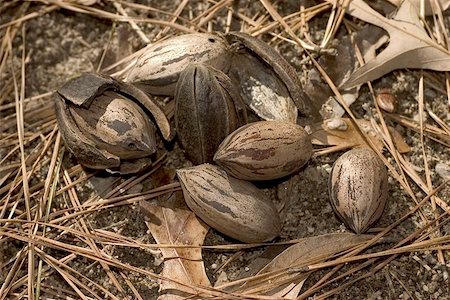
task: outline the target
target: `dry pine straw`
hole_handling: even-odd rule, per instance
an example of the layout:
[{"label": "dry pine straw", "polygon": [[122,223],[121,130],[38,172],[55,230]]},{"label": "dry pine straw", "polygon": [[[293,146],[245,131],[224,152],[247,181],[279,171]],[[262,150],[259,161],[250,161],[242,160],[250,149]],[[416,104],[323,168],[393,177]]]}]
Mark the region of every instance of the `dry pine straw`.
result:
[{"label": "dry pine straw", "polygon": [[[39,295],[58,297],[63,295],[84,299],[89,297],[118,299],[123,295],[142,300],[138,287],[130,274],[138,274],[153,279],[170,280],[149,269],[131,265],[111,255],[115,247],[135,248],[155,253],[158,248],[174,246],[146,243],[135,237],[92,227],[91,217],[99,213],[158,197],[180,188],[176,183],[154,188],[143,193],[131,194],[126,192],[149,179],[167,160],[163,154],[149,173],[122,179],[116,178],[101,197],[94,193],[89,196],[84,190],[88,180],[97,174],[87,173],[69,157],[57,128],[50,100],[51,90],[37,95],[27,80],[30,76],[27,71],[36,53],[26,35],[34,30],[26,25],[49,14],[73,12],[66,17],[83,20],[85,14],[112,25],[108,40],[100,48],[100,60],[95,70],[120,75],[143,50],[138,51],[107,64],[107,54],[112,49],[116,24],[126,24],[143,45],[154,40],[182,33],[194,32],[244,30],[256,36],[261,36],[278,48],[299,45],[305,49],[300,55],[310,66],[318,69],[352,120],[357,120],[352,108],[346,106],[338,89],[316,61],[317,50],[327,45],[342,30],[346,1],[334,8],[325,3],[304,7],[289,14],[282,13],[284,9],[265,0],[237,9],[234,1],[198,2],[180,1],[176,7],[166,4],[160,8],[133,3],[104,1],[102,5],[92,5],[94,1],[75,1],[71,3],[51,0],[44,3],[5,1],[0,4],[1,17],[0,32],[2,39],[0,47],[0,113],[3,121],[0,125],[0,218],[1,222],[0,237],[2,250],[9,255],[1,256],[0,299],[35,298]],[[434,122],[423,122],[425,109],[424,85],[448,96],[450,92],[448,74],[443,86],[441,74],[422,72],[418,80],[419,122],[400,114],[384,115],[374,100],[375,116],[386,151],[377,153],[383,159],[392,177],[410,199],[409,210],[403,214],[399,214],[395,222],[382,229],[368,242],[339,257],[332,257],[327,261],[308,265],[290,266],[277,273],[324,270],[319,278],[300,294],[302,298],[315,294],[322,298],[339,294],[359,281],[372,276],[401,255],[431,251],[441,264],[448,262],[449,237],[439,231],[448,221],[449,208],[445,198],[440,198],[438,192],[447,188],[445,183],[433,188],[433,178],[427,159],[428,144],[435,141],[448,148],[450,131],[446,122],[436,115],[428,112]],[[421,166],[414,166],[408,157],[398,152],[387,129],[387,123],[392,120],[418,133],[423,160]],[[384,238],[411,216],[418,216],[417,228],[388,247],[371,252],[366,250]],[[196,290],[204,296],[223,298],[244,298],[263,299],[267,297],[196,286]],[[97,266],[106,282],[97,281],[76,268],[83,257],[89,264]],[[243,250],[262,245],[219,245],[203,247],[230,251]],[[315,44],[311,41],[316,20],[322,20],[323,40]],[[391,273],[392,277],[399,282],[404,294],[416,297],[395,273]],[[59,275],[58,291],[48,278],[54,278],[55,273]],[[423,198],[417,197],[417,187],[427,194]],[[374,89],[369,82],[368,86],[371,97],[375,99]],[[371,141],[360,128],[360,133],[370,146]],[[266,280],[277,278],[276,273],[268,275]],[[418,167],[423,169],[423,175],[417,172]],[[67,73],[66,78],[75,75]]]}]

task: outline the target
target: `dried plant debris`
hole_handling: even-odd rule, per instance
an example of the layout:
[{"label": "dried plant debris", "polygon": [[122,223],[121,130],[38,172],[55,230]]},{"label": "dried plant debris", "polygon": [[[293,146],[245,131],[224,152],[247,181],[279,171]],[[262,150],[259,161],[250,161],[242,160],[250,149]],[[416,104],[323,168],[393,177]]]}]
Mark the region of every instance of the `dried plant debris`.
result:
[{"label": "dried plant debris", "polygon": [[[366,142],[349,118],[335,118],[316,123],[309,126],[311,133],[312,142],[314,145],[327,146],[336,151],[340,151],[348,148],[364,146],[368,146]],[[370,121],[358,119],[357,122],[360,127],[380,152],[383,148],[383,136],[375,129]],[[410,147],[399,132],[394,128],[389,126],[388,128],[396,148],[401,153],[406,153],[410,151]]]},{"label": "dried plant debris", "polygon": [[[158,244],[173,245],[201,246],[208,231],[208,226],[201,221],[189,210],[184,201],[181,191],[172,193],[169,198],[163,200],[156,203],[140,202],[141,209],[148,218],[147,225],[153,237]],[[195,295],[198,291],[190,287],[191,284],[207,287],[211,285],[205,271],[201,250],[200,248],[165,248],[159,248],[165,260],[162,273],[161,275],[169,279],[160,281],[160,300],[168,300],[183,299],[191,295]]]},{"label": "dried plant debris", "polygon": [[341,87],[344,88],[350,88],[378,78],[394,70],[408,68],[429,69],[439,71],[450,71],[450,52],[429,37],[426,30],[423,26],[416,9],[409,1],[403,1],[396,14],[393,19],[388,19],[383,16],[374,10],[362,0],[350,1],[347,9],[348,13],[355,17],[384,29],[388,32],[390,41],[387,47],[373,59],[368,61],[364,65],[354,72],[351,76]]},{"label": "dried plant debris", "polygon": [[[357,59],[355,45],[361,53],[366,61],[373,59],[378,48],[387,41],[387,37],[382,29],[372,25],[368,25],[361,30],[353,34],[352,37],[348,36],[333,42],[334,53],[325,53],[321,55],[319,62],[327,74],[337,87],[346,82],[354,71],[358,68],[359,64]],[[308,75],[308,80],[305,86],[304,92],[309,98],[312,106],[311,113],[315,120],[337,118],[343,116],[345,111],[335,99],[334,94],[327,84],[323,81],[319,73],[316,69],[312,69]],[[358,98],[359,92],[359,84],[358,86],[340,90],[347,107],[349,106]]]},{"label": "dried plant debris", "polygon": [[[258,291],[259,295],[268,295],[282,297],[289,299],[295,299],[300,291],[304,282],[312,272],[308,272],[298,273],[294,271],[315,263],[321,262],[332,256],[361,244],[369,240],[374,236],[368,235],[357,235],[350,233],[335,233],[315,236],[299,239],[292,245],[288,247],[276,246],[272,246],[261,255],[263,265],[260,264],[256,269],[246,273],[247,280],[239,279],[240,284],[235,287],[229,289],[236,292]],[[263,259],[268,256],[270,259]]]},{"label": "dried plant debris", "polygon": [[[438,14],[438,12],[442,11],[442,12],[448,9],[450,5],[450,0],[425,1],[417,0],[408,0],[416,9],[419,12],[421,8],[422,2],[424,6],[424,11],[425,15],[430,16],[428,15]],[[400,7],[403,1],[399,0],[386,0],[388,1],[392,4],[398,7]]]}]

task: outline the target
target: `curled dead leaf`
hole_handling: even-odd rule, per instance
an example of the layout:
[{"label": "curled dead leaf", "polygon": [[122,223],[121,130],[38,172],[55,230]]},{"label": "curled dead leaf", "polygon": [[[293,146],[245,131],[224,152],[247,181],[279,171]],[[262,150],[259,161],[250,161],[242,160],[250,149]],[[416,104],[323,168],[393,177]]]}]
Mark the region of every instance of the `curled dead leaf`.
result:
[{"label": "curled dead leaf", "polygon": [[[144,201],[140,203],[141,209],[148,218],[147,225],[153,237],[158,244],[173,245],[178,245],[201,246],[208,231],[208,226],[199,220],[186,206],[181,191],[172,194],[164,203],[152,204]],[[162,276],[189,285],[209,286],[211,285],[207,276],[202,258],[201,248],[170,248],[164,247],[160,249],[165,260],[163,267]],[[161,296],[157,299],[162,300],[169,300],[184,299],[198,292],[194,289],[169,280],[162,280],[160,283],[160,290]]]},{"label": "curled dead leaf", "polygon": [[[312,143],[315,145],[326,146],[332,147],[334,151],[339,151],[345,149],[356,147],[364,147],[368,145],[355,127],[351,120],[347,118],[341,118],[347,125],[347,130],[330,129],[327,125],[327,120],[310,125]],[[383,148],[382,138],[373,127],[370,121],[359,119],[357,121],[362,130],[367,133],[368,136],[380,152]],[[401,135],[395,128],[388,126],[389,131],[397,150],[401,153],[406,153],[410,151],[410,148]]]},{"label": "curled dead leaf", "polygon": [[[282,290],[286,294],[292,290],[297,295],[300,291],[302,281],[307,278],[310,272],[300,274],[296,272],[288,272],[293,268],[297,268],[321,262],[326,260],[339,253],[361,244],[371,239],[374,236],[368,235],[356,235],[352,233],[334,233],[298,239],[294,245],[288,247],[280,253],[279,247],[274,245],[275,253],[279,253],[276,257],[271,256],[270,250],[262,255],[266,265],[257,272],[252,272],[260,276],[254,278],[250,278],[233,291],[245,292],[258,290],[258,294],[271,295],[279,295]],[[268,261],[264,258],[267,254],[272,260]],[[267,278],[260,275],[268,274]],[[279,274],[276,276],[272,275]],[[300,289],[295,288],[300,287]]]},{"label": "curled dead leaf", "polygon": [[[450,0],[439,0],[435,1],[423,1],[425,10],[424,11],[427,16],[431,15],[436,14],[439,10],[444,11],[448,9],[450,5]],[[416,8],[419,12],[422,1],[420,0],[407,0],[410,1],[415,8]],[[386,0],[388,1],[394,5],[398,7],[402,4],[403,0]],[[438,8],[435,6],[437,5],[441,6]]]},{"label": "curled dead leaf", "polygon": [[[428,69],[439,71],[450,71],[450,51],[441,46],[428,36],[427,32],[423,26],[418,14],[418,11],[410,1],[403,1],[396,14],[393,19],[388,19],[383,16],[371,8],[368,4],[361,0],[354,0],[349,2],[347,9],[348,14],[382,28],[388,32],[390,41],[387,47],[374,58],[355,71],[345,83],[341,87],[345,89],[353,87],[378,78],[396,69],[411,68]],[[330,2],[336,2],[333,0],[326,0]]]}]

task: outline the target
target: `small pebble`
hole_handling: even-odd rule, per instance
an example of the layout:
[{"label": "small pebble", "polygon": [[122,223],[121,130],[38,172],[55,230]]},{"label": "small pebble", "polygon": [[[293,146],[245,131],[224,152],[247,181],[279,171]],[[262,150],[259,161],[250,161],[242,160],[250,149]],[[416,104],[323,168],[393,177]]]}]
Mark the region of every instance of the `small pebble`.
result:
[{"label": "small pebble", "polygon": [[217,278],[216,285],[216,286],[227,283],[228,281],[229,283],[229,280],[226,273],[227,272],[221,271]]},{"label": "small pebble", "polygon": [[322,168],[329,174],[331,172],[332,168],[329,164],[324,164],[326,165],[322,165]]},{"label": "small pebble", "polygon": [[440,162],[436,164],[435,169],[436,173],[443,178],[445,178],[450,177],[450,165],[446,163],[442,163]]},{"label": "small pebble", "polygon": [[216,268],[217,270],[217,265],[218,264],[214,263],[211,265],[211,269],[215,270]]},{"label": "small pebble", "polygon": [[164,261],[164,257],[163,259],[162,255],[159,257],[154,257],[154,260],[153,265],[156,266],[160,266]]},{"label": "small pebble", "polygon": [[387,89],[382,89],[378,94],[376,98],[376,100],[380,108],[385,111],[390,113],[394,112],[396,105],[396,97]]},{"label": "small pebble", "polygon": [[449,276],[448,272],[446,271],[444,271],[443,274],[443,278],[446,282],[448,280]]},{"label": "small pebble", "polygon": [[[413,120],[417,122],[420,122],[420,115],[421,114],[417,113],[413,116]],[[426,112],[424,112],[423,117],[423,119],[422,117],[424,124],[427,120],[427,117]]]},{"label": "small pebble", "polygon": [[247,272],[251,269],[249,267],[245,267],[244,271],[245,270]]},{"label": "small pebble", "polygon": [[364,102],[361,106],[366,112],[370,112],[371,111],[371,107],[369,103],[367,101],[365,104]]},{"label": "small pebble", "polygon": [[341,118],[332,118],[334,119],[325,120],[325,122],[324,122],[326,127],[331,130],[335,130],[346,131],[348,127],[347,123]]},{"label": "small pebble", "polygon": [[327,206],[323,207],[323,208],[321,212],[324,214],[331,213],[332,211],[332,210],[331,206]]},{"label": "small pebble", "polygon": [[396,182],[393,178],[389,176],[388,179],[388,183],[391,184],[395,184]]}]

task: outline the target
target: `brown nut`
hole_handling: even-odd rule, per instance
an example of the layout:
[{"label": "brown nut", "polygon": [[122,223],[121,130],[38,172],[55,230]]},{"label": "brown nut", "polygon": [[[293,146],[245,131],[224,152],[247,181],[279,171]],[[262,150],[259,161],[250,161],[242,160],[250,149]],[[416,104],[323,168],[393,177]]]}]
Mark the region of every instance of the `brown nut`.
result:
[{"label": "brown nut", "polygon": [[158,125],[164,138],[170,138],[170,127],[167,119],[159,108],[141,91],[132,86],[117,81],[110,77],[92,73],[86,73],[69,81],[54,94],[57,122],[67,148],[71,151],[81,164],[94,169],[106,169],[112,172],[127,173],[133,173],[141,170],[151,163],[149,156],[156,151],[155,136],[156,129],[149,117],[152,116]]},{"label": "brown nut", "polygon": [[135,103],[112,91],[105,91],[92,102],[88,109],[78,106],[69,106],[68,110],[80,131],[100,148],[106,150],[110,153],[124,159],[141,158],[150,155],[156,151],[155,136],[155,128],[141,108]]},{"label": "brown nut", "polygon": [[277,236],[281,230],[281,221],[277,210],[271,200],[255,186],[249,182],[237,179],[230,176],[223,170],[216,166],[208,164],[203,164],[195,167],[177,170],[177,175],[181,184],[186,203],[192,210],[195,214],[211,227],[228,236],[243,242],[252,243],[257,243],[270,240]]},{"label": "brown nut", "polygon": [[387,112],[391,113],[395,111],[396,107],[396,103],[397,101],[395,96],[386,89],[381,89],[376,98],[377,103],[381,109]]},{"label": "brown nut", "polygon": [[247,34],[240,32],[231,32],[225,35],[231,46],[233,53],[229,75],[231,79],[235,81],[240,88],[240,92],[245,103],[258,115],[265,120],[282,120],[296,123],[297,115],[297,107],[303,114],[305,111],[303,96],[301,90],[301,83],[293,67],[276,51],[270,46],[264,42]]},{"label": "brown nut", "polygon": [[345,153],[340,157],[336,161],[332,169],[329,179],[329,192],[332,207],[341,220],[351,229],[358,234],[363,233],[380,218],[384,209],[388,193],[388,178],[386,169],[384,163],[371,149],[365,148],[356,148]]},{"label": "brown nut", "polygon": [[176,128],[179,140],[188,158],[196,164],[211,162],[217,148],[224,138],[245,121],[245,109],[241,110],[244,114],[240,114],[237,109],[243,106],[242,100],[231,83],[230,79],[223,73],[204,64],[190,64],[183,72],[180,76],[175,96],[176,103],[175,116]]},{"label": "brown nut", "polygon": [[182,71],[191,63],[206,63],[218,69],[226,71],[229,66],[230,54],[228,50],[228,43],[219,35],[208,33],[194,33],[182,35],[158,42],[152,45],[138,58],[136,63],[127,75],[127,81],[133,83],[146,92],[152,94],[173,96],[178,79]]},{"label": "brown nut", "polygon": [[220,145],[214,157],[214,161],[225,169],[228,173],[237,178],[247,180],[270,180],[280,178],[296,172],[309,160],[312,154],[312,143],[309,135],[302,127],[290,122],[280,121],[260,121],[243,126],[239,128],[227,137]]}]

